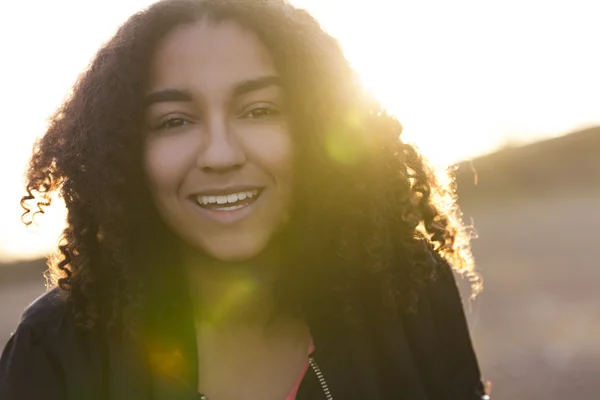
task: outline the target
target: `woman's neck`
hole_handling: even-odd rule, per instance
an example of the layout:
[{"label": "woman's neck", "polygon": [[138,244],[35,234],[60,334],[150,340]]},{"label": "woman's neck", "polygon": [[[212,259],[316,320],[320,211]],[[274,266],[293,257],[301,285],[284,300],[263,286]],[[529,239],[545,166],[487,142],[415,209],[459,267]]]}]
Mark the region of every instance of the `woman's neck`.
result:
[{"label": "woman's neck", "polygon": [[184,265],[196,324],[208,325],[217,330],[240,327],[252,327],[266,326],[273,317],[275,312],[274,285],[277,270],[275,260],[271,260],[266,257],[248,262],[222,262],[189,252],[184,258]]}]

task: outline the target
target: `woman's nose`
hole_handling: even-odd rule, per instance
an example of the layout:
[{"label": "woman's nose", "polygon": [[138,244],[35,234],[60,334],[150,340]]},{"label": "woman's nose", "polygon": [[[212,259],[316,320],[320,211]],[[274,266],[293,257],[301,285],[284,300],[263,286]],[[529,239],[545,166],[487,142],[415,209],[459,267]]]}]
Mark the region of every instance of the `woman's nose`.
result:
[{"label": "woman's nose", "polygon": [[226,172],[235,169],[239,169],[246,161],[246,156],[236,136],[231,130],[226,120],[221,118],[213,121],[207,124],[206,140],[205,144],[199,153],[197,159],[197,167],[206,172]]}]

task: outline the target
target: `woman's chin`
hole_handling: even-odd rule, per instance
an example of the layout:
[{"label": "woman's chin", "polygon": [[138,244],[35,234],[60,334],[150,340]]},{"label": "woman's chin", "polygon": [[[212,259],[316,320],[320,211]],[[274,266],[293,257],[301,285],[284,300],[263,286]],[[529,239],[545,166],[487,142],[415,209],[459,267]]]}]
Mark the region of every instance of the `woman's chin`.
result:
[{"label": "woman's chin", "polygon": [[253,263],[257,262],[262,263],[277,262],[286,257],[288,248],[285,236],[281,230],[249,230],[242,232],[231,232],[231,234],[225,234],[201,237],[197,236],[189,236],[183,241],[186,245],[185,252],[193,258],[208,258],[207,262],[228,263]]},{"label": "woman's chin", "polygon": [[224,243],[206,243],[202,246],[198,248],[214,260],[226,263],[241,263],[250,261],[258,258],[265,253],[265,250],[269,247],[267,241],[259,241],[255,240],[246,243],[237,241],[236,243],[232,243],[228,242]]},{"label": "woman's chin", "polygon": [[234,251],[219,251],[208,253],[214,260],[225,263],[241,263],[248,262],[258,257],[262,252],[260,251],[251,251],[246,252]]}]

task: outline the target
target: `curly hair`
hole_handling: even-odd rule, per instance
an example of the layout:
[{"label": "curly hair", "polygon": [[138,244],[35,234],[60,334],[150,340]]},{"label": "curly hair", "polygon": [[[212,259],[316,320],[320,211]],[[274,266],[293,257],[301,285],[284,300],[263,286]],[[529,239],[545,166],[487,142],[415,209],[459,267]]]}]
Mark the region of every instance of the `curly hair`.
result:
[{"label": "curly hair", "polygon": [[147,306],[156,287],[178,284],[178,262],[172,237],[152,206],[143,171],[143,98],[150,62],[157,43],[175,27],[205,19],[216,22],[229,19],[254,32],[268,49],[289,93],[292,127],[296,144],[296,195],[300,200],[291,220],[297,250],[284,270],[278,289],[283,304],[310,312],[313,301],[332,305],[331,313],[357,313],[356,308],[371,300],[381,309],[414,309],[422,286],[433,279],[442,262],[471,277],[475,293],[480,289],[469,246],[469,233],[462,223],[452,180],[446,170],[436,174],[415,148],[401,140],[402,125],[363,89],[336,40],[322,30],[313,17],[283,0],[163,0],[132,16],[99,51],[85,72],[80,76],[68,98],[52,117],[46,134],[36,143],[27,173],[26,195],[21,200],[27,225],[50,204],[52,194],[57,192],[67,205],[67,221],[56,256],[48,262],[51,282],[63,289],[81,327],[132,324]]}]

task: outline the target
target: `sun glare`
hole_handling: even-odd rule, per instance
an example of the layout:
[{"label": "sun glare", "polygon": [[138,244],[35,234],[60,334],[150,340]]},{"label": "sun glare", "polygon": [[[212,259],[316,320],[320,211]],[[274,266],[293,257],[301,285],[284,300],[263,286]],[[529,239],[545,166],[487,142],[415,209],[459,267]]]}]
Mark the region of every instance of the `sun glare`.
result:
[{"label": "sun glare", "polygon": [[[362,78],[364,83],[403,124],[405,139],[416,144],[436,165],[443,165],[493,150],[507,143],[522,142],[564,133],[582,126],[600,123],[600,60],[597,56],[597,39],[600,33],[594,2],[586,0],[555,1],[531,0],[506,0],[498,3],[469,0],[416,2],[406,1],[370,0],[366,8],[363,3],[344,0],[294,0],[295,4],[312,12],[326,29],[339,39],[349,60]],[[42,217],[36,233],[28,232],[20,221],[19,200],[23,192],[22,175],[34,141],[44,132],[45,120],[60,103],[77,76],[85,67],[96,50],[131,13],[153,2],[149,0],[108,0],[96,2],[69,0],[36,3],[37,13],[29,13],[27,2],[9,2],[0,6],[1,15],[28,15],[28,25],[37,29],[26,31],[20,19],[6,19],[0,27],[0,45],[13,61],[1,65],[0,84],[4,91],[2,109],[6,116],[0,141],[0,168],[3,184],[0,200],[0,260],[37,256],[54,250],[65,218],[63,206],[53,207]]]}]

